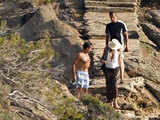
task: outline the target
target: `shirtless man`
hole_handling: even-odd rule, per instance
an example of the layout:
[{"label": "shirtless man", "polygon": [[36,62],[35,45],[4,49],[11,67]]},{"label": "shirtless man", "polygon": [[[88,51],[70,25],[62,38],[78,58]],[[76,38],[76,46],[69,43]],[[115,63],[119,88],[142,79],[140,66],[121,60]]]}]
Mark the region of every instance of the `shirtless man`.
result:
[{"label": "shirtless man", "polygon": [[88,93],[89,81],[89,76],[88,71],[90,64],[90,58],[88,54],[90,52],[92,44],[89,42],[85,42],[83,45],[83,50],[79,52],[76,58],[75,57],[74,63],[72,67],[73,78],[75,82],[77,82],[78,87],[77,90],[77,98],[79,98],[81,93],[84,92],[84,93]]}]

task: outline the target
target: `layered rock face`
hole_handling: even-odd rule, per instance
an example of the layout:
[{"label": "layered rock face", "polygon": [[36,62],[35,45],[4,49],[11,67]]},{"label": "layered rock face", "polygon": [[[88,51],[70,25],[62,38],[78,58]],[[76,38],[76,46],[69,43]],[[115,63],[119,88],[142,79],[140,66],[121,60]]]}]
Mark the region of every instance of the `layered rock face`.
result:
[{"label": "layered rock face", "polygon": [[[56,116],[66,117],[60,107],[62,105],[67,105],[72,106],[70,110],[76,106],[75,104],[73,105],[77,99],[71,94],[66,86],[68,85],[70,79],[68,79],[71,75],[71,67],[76,53],[80,50],[81,40],[79,37],[79,33],[72,27],[63,22],[58,18],[56,14],[58,7],[55,6],[58,4],[50,4],[39,6],[35,9],[30,2],[26,2],[30,5],[29,8],[25,8],[25,1],[10,1],[14,4],[8,9],[8,12],[4,14],[5,8],[7,3],[0,3],[0,12],[1,24],[4,19],[3,25],[3,29],[0,28],[0,32],[1,40],[5,41],[1,45],[0,51],[1,51],[1,68],[0,83],[4,83],[2,86],[8,85],[12,90],[11,92],[9,89],[7,94],[1,93],[5,96],[8,96],[5,103],[8,103],[9,108],[5,110],[0,106],[1,112],[5,111],[6,116],[10,113],[13,115],[12,119],[25,120],[56,120],[59,118]],[[7,77],[6,74],[4,64],[9,67],[9,71]],[[75,113],[76,109],[73,109],[75,117],[83,115],[77,111],[77,116]],[[9,119],[9,117],[0,116],[0,119]],[[19,53],[22,53],[26,59],[25,61]],[[68,107],[63,107],[67,112]],[[49,62],[48,66],[43,65]],[[18,50],[20,51],[17,52],[19,47],[24,46]],[[16,46],[18,41],[19,44],[18,47]],[[20,78],[21,74],[24,77]],[[34,61],[35,57],[38,59]],[[49,57],[46,56],[50,53]],[[54,110],[57,114],[53,113]],[[14,75],[12,74],[14,70]],[[62,113],[64,115],[59,115]],[[44,51],[48,51],[45,53]],[[38,56],[42,56],[38,58]]]},{"label": "layered rock face", "polygon": [[[149,119],[149,117],[158,117],[159,113],[158,102],[145,88],[146,82],[149,89],[151,88],[159,97],[159,90],[158,72],[159,68],[158,61],[150,61],[150,64],[142,59],[142,54],[146,53],[141,48],[142,42],[148,44],[145,40],[149,40],[138,26],[138,22],[137,7],[138,1],[134,0],[87,0],[83,1],[69,0],[60,1],[67,4],[66,8],[69,8],[69,12],[79,9],[84,14],[80,16],[75,12],[74,14],[70,13],[71,16],[66,16],[69,14],[63,9],[53,4],[45,5],[35,9],[33,7],[30,3],[24,4],[20,4],[16,7],[14,5],[11,8],[7,9],[9,14],[6,16],[4,11],[5,7],[0,4],[0,19],[6,19],[12,29],[18,33],[30,44],[35,46],[31,43],[38,44],[39,39],[49,39],[54,52],[49,59],[44,58],[33,64],[33,59],[41,53],[41,48],[38,48],[30,53],[29,56],[25,55],[25,59],[17,60],[17,54],[10,54],[13,56],[9,59],[1,60],[1,72],[0,77],[2,83],[7,84],[12,87],[11,88],[10,94],[5,94],[8,98],[10,102],[10,109],[19,120],[30,120],[34,119],[41,120],[72,119],[72,118],[79,119],[90,119],[95,120],[102,117],[104,115],[108,116],[103,119],[110,119],[115,117],[112,110],[108,107],[104,107],[106,101],[105,92],[105,80],[99,69],[100,67],[100,58],[102,55],[103,50],[105,46],[105,25],[110,22],[108,14],[109,11],[117,12],[118,18],[127,24],[129,32],[129,45],[130,51],[124,53],[126,70],[125,75],[124,84],[117,85],[119,88],[118,103],[121,109],[122,110],[118,110],[121,115],[123,120],[138,119]],[[67,87],[70,80],[72,80],[71,75],[71,66],[76,54],[80,49],[81,42],[80,35],[74,28],[78,29],[80,33],[86,36],[81,38],[89,39],[94,45],[92,57],[93,57],[92,62],[91,75],[93,78],[92,84],[89,89],[89,93],[102,100],[99,107],[97,104],[99,102],[93,98],[85,101],[85,106],[71,94]],[[153,41],[156,41],[158,47],[157,38],[158,32],[156,27],[151,25],[146,24],[144,28],[145,28]],[[0,53],[4,53],[12,50],[3,46]],[[42,63],[47,63],[49,61],[53,68],[48,68]],[[25,5],[31,6],[31,12],[29,12]],[[18,7],[20,5],[25,10],[19,10]],[[77,16],[81,22],[79,24],[76,20]],[[48,42],[44,43],[47,50]],[[15,23],[20,23],[18,29]],[[82,113],[87,116],[82,117]],[[16,86],[19,82],[20,87]],[[13,12],[12,10],[14,6],[15,10]],[[0,34],[2,37],[5,34]],[[157,69],[153,69],[154,66]],[[61,15],[59,14],[61,10]]]},{"label": "layered rock face", "polygon": [[[159,68],[160,64],[159,57],[159,48],[160,44],[159,39],[160,35],[159,28],[159,10],[157,10],[155,9],[157,6],[157,9],[159,5],[156,0],[152,3],[155,4],[155,8],[153,9],[151,5],[151,4],[144,3],[144,6],[148,6],[150,7],[146,7],[142,8],[140,18],[141,24],[142,29],[149,40],[146,39],[142,40],[142,44],[144,51],[143,49],[144,56],[148,56],[149,57],[145,57],[144,66],[146,66],[143,71],[145,71],[142,73],[146,81],[146,85],[149,90],[153,93],[158,100],[159,100],[160,92],[159,92],[160,90],[158,86],[159,82],[159,78],[160,74],[159,73],[160,69]],[[144,52],[145,51],[147,52]]]}]

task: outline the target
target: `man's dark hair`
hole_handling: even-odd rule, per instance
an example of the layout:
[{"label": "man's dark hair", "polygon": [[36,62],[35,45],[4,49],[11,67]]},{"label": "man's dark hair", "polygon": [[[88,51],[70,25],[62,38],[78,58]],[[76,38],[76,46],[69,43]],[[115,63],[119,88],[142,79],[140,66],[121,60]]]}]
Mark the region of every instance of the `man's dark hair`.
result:
[{"label": "man's dark hair", "polygon": [[111,16],[116,15],[117,17],[116,13],[114,12],[109,12],[109,16]]},{"label": "man's dark hair", "polygon": [[83,49],[86,49],[91,47],[92,45],[92,43],[88,41],[83,44]]}]

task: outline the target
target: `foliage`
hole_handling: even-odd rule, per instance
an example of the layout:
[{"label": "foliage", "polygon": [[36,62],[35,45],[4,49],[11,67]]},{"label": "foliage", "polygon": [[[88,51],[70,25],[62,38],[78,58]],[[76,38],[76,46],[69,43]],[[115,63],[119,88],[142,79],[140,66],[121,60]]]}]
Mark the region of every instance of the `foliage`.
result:
[{"label": "foliage", "polygon": [[[14,33],[13,33],[8,36],[2,37],[0,37],[0,53],[1,51],[0,58],[0,69],[1,73],[0,75],[1,81],[3,80],[4,81],[4,85],[0,85],[0,96],[1,94],[0,103],[0,118],[2,118],[5,120],[10,120],[10,118],[14,118],[11,116],[21,116],[13,112],[14,115],[12,115],[12,113],[9,107],[8,96],[11,90],[7,89],[6,84],[7,84],[11,85],[5,81],[9,81],[12,82],[16,84],[15,86],[11,86],[12,91],[13,89],[24,91],[30,93],[34,96],[35,95],[39,95],[40,88],[45,86],[43,81],[47,79],[50,74],[47,72],[43,72],[40,67],[44,64],[49,64],[50,60],[50,57],[54,57],[54,53],[51,45],[50,44],[50,40],[47,36],[42,39],[38,41],[35,41],[27,42],[21,38],[18,34]],[[42,60],[46,60],[43,63]]]},{"label": "foliage", "polygon": [[10,87],[7,85],[5,85],[0,82],[0,97],[1,95],[0,100],[0,105],[2,108],[6,108],[7,110],[8,106],[8,102],[7,95],[8,95],[10,91]]},{"label": "foliage", "polygon": [[[36,42],[30,41],[32,42],[27,42],[21,38],[20,37],[18,34],[13,33],[8,37],[1,37],[0,40],[1,55],[2,56],[6,58],[7,57],[11,58],[16,57],[19,59],[23,60],[24,59],[28,59],[32,57],[32,60],[30,60],[35,62],[44,58],[48,59],[53,56],[55,54],[52,47],[50,43],[50,39],[47,35],[44,39],[42,39]],[[2,50],[3,49],[5,50]]]},{"label": "foliage", "polygon": [[56,0],[43,0],[43,1],[45,4],[53,2],[56,2]]},{"label": "foliage", "polygon": [[0,82],[0,97],[1,95],[0,100],[0,118],[6,120],[12,120],[13,116],[12,118],[13,114],[9,111],[9,104],[8,97],[7,97],[10,91],[10,87],[9,86],[4,84]]},{"label": "foliage", "polygon": [[[84,95],[81,100],[82,100],[83,104],[87,106],[89,110],[87,111],[90,111],[89,115],[90,119],[94,119],[92,118],[93,116],[98,118],[95,119],[109,120],[108,119],[112,118],[112,120],[119,120],[120,118],[120,117],[119,113],[115,112],[113,108],[109,105],[108,105],[105,103],[104,103],[97,98],[92,96],[93,95]],[[100,116],[100,118],[97,117]]]},{"label": "foliage", "polygon": [[0,111],[0,118],[3,120],[13,120],[13,114],[10,112],[4,112]]},{"label": "foliage", "polygon": [[7,26],[7,21],[5,20],[1,20],[0,27],[0,32],[4,32]]},{"label": "foliage", "polygon": [[47,100],[50,104],[54,106],[53,111],[54,114],[60,117],[60,120],[84,120],[84,116],[82,112],[79,111],[76,107],[75,103],[75,99],[73,97],[69,97],[63,92],[66,92],[62,90],[60,85],[55,83],[49,78],[45,81],[45,88],[41,90],[41,95],[46,97]]},{"label": "foliage", "polygon": [[74,105],[75,100],[71,98],[64,98],[63,102],[57,105],[55,111],[54,109],[54,113],[57,115],[60,115],[61,116],[60,120],[70,120],[68,119],[75,120],[84,120],[85,119],[83,114],[76,109]]}]

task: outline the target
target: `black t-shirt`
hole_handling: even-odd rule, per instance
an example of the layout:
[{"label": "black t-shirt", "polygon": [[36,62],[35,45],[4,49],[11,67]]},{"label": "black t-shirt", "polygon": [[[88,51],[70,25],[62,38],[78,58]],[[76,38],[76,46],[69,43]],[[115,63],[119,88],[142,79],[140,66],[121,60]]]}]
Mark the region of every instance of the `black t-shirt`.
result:
[{"label": "black t-shirt", "polygon": [[108,35],[109,33],[109,40],[115,39],[120,40],[118,41],[122,44],[124,44],[123,33],[127,31],[127,29],[126,24],[121,21],[117,21],[116,23],[112,22],[111,22],[106,25],[106,30],[105,31]]}]

